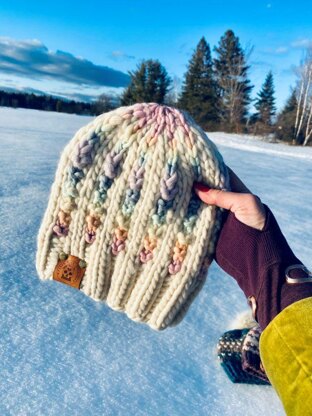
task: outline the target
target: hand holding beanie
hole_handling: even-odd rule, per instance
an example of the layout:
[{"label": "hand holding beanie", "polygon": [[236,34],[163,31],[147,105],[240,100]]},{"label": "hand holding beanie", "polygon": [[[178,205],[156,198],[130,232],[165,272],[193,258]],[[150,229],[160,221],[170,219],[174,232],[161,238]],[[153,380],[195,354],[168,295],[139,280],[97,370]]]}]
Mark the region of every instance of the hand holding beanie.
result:
[{"label": "hand holding beanie", "polygon": [[[271,210],[265,204],[266,220],[263,230],[258,230],[248,226],[237,220],[233,213],[229,212],[221,232],[217,245],[215,258],[218,264],[229,274],[234,277],[247,297],[254,297],[256,308],[256,319],[263,331],[273,318],[289,305],[299,300],[312,296],[312,283],[290,284],[286,282],[285,271],[288,266],[302,263],[294,254],[288,244]],[[304,272],[296,269],[296,277],[307,277]]]}]

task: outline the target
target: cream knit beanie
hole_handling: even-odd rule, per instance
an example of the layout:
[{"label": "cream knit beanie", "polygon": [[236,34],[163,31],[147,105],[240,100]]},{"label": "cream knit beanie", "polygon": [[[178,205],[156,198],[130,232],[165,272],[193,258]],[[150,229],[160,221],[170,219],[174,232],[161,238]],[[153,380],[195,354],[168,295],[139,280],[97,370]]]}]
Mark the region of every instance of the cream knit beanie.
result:
[{"label": "cream knit beanie", "polygon": [[202,203],[192,189],[193,181],[200,181],[213,188],[229,189],[228,172],[219,152],[204,132],[186,112],[153,103],[142,103],[127,107],[122,107],[99,116],[78,131],[62,151],[51,190],[47,208],[42,221],[37,239],[36,268],[41,280],[53,279],[79,289],[96,301],[104,301],[113,309],[123,311],[133,320],[147,323],[151,328],[159,330],[180,322],[191,303],[203,285],[212,259],[219,230],[221,226],[221,212],[219,208]]}]

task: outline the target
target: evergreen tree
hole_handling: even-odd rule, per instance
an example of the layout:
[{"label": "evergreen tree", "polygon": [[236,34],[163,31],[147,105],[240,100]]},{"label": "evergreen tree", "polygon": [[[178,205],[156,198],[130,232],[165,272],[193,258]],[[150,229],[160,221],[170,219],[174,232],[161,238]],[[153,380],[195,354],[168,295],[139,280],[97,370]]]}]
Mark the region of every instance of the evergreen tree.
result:
[{"label": "evergreen tree", "polygon": [[250,67],[246,63],[245,53],[240,45],[239,39],[232,30],[228,30],[221,38],[218,46],[214,48],[217,56],[214,60],[214,66],[221,99],[220,102],[220,114],[222,121],[223,128],[230,131],[234,130],[238,132],[242,130],[242,126],[246,121],[248,113],[248,107],[251,101],[250,94],[253,87],[248,78],[248,71]]},{"label": "evergreen tree", "polygon": [[[291,142],[293,139],[295,131],[295,123],[298,103],[295,89],[293,89],[290,96],[287,101],[284,107],[277,117],[276,128],[276,134],[277,138],[284,141]],[[302,133],[299,137],[299,143],[303,141]]]},{"label": "evergreen tree", "polygon": [[218,99],[217,90],[217,86],[214,77],[211,54],[210,48],[204,37],[202,37],[199,42],[195,51],[190,59],[187,72],[186,72],[181,94],[178,104],[179,107],[187,110],[202,127],[206,129],[215,128],[219,120],[218,113],[218,107],[217,103]]},{"label": "evergreen tree", "polygon": [[258,111],[256,114],[256,119],[261,122],[267,125],[272,125],[272,117],[276,114],[275,100],[274,93],[275,95],[273,76],[271,70],[267,75],[262,87],[259,93],[255,103],[255,107]]},{"label": "evergreen tree", "polygon": [[150,102],[163,103],[171,82],[166,70],[158,60],[146,60],[141,63],[134,72],[128,72],[131,78],[130,83],[122,95],[121,102],[122,105],[130,105],[139,102]]}]

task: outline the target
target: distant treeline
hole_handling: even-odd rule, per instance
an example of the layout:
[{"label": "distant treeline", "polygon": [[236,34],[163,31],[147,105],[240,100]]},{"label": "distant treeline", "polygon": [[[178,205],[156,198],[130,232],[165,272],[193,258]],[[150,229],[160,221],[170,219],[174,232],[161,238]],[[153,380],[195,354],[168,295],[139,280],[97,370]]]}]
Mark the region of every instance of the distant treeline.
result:
[{"label": "distant treeline", "polygon": [[82,102],[71,100],[67,100],[51,96],[52,95],[38,95],[31,93],[0,91],[0,106],[19,108],[36,109],[40,110],[61,112],[84,115],[97,115],[114,108],[114,104],[110,98],[105,96],[100,96],[96,102],[90,103]]},{"label": "distant treeline", "polygon": [[[165,67],[156,59],[142,60],[134,71],[129,71],[130,83],[119,97],[103,94],[91,103],[71,101],[47,95],[38,95],[26,93],[0,91],[0,106],[18,107],[88,115],[99,115],[121,105],[130,105],[140,102],[155,102],[172,106],[188,111],[198,124],[206,131],[222,131],[234,133],[246,133],[270,137],[298,145],[312,145],[312,46],[307,48],[306,55],[297,69],[297,80],[283,108],[277,113],[273,74],[271,70],[267,73],[262,85],[255,98],[250,97],[254,87],[249,78],[249,71],[252,66],[248,64],[253,47],[242,48],[239,39],[232,30],[227,30],[212,50],[204,37],[201,38],[189,60],[181,86],[176,78],[172,80]],[[255,110],[250,112],[252,103]]]}]

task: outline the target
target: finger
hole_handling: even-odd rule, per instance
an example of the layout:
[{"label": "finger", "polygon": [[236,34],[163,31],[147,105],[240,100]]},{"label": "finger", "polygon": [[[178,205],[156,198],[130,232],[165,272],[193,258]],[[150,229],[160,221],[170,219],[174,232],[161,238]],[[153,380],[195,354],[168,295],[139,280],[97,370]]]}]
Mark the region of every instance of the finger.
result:
[{"label": "finger", "polygon": [[197,184],[194,188],[196,193],[202,201],[206,203],[211,205],[215,205],[221,208],[224,208],[233,212],[235,212],[235,207],[236,207],[242,204],[248,194],[244,193],[240,193],[224,191],[222,190],[210,189],[206,187],[200,187],[199,188]]},{"label": "finger", "polygon": [[229,166],[228,168],[230,176],[230,180],[231,190],[235,192],[247,193],[251,193],[251,192],[241,180],[234,172]]}]

